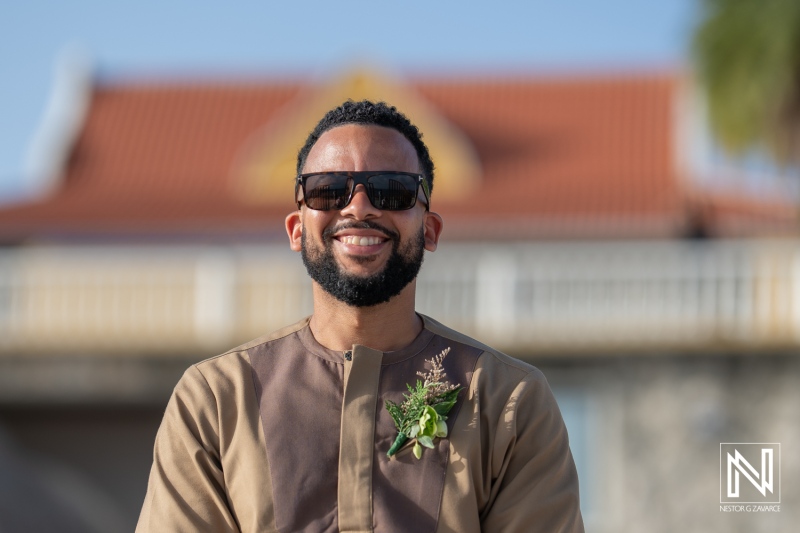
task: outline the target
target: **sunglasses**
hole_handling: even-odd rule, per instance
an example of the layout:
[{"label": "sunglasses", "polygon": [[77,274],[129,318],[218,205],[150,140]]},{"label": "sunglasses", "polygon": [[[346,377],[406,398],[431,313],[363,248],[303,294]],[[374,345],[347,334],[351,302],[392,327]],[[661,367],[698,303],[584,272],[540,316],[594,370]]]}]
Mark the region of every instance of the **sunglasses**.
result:
[{"label": "sunglasses", "polygon": [[302,189],[304,202],[310,209],[323,211],[344,209],[352,201],[357,185],[362,184],[372,205],[378,209],[392,211],[407,210],[413,208],[416,204],[419,189],[421,185],[427,203],[426,210],[429,208],[430,194],[429,186],[423,175],[396,171],[336,171],[301,174],[296,179],[295,196],[299,209],[302,201],[298,198],[298,190]]}]

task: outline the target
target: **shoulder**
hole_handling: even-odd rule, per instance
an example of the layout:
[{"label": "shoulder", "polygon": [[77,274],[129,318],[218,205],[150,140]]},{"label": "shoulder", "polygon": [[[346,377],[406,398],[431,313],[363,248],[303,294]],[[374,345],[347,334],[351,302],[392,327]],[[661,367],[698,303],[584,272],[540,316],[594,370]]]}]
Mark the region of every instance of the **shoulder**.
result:
[{"label": "shoulder", "polygon": [[192,368],[195,368],[202,373],[223,371],[231,367],[239,367],[242,363],[246,363],[248,358],[248,353],[263,346],[279,342],[308,326],[310,317],[306,317],[296,323],[271,333],[262,336],[242,344],[223,353],[209,358],[194,364]]},{"label": "shoulder", "polygon": [[508,355],[444,325],[433,319],[424,315],[420,315],[424,322],[426,328],[436,335],[481,351],[475,370],[484,375],[488,374],[492,378],[517,384],[521,382],[541,382],[546,384],[546,379],[540,370],[532,365]]},{"label": "shoulder", "polygon": [[252,363],[250,359],[251,352],[267,345],[280,342],[308,325],[309,316],[301,321],[271,333],[262,336],[231,349],[221,354],[209,358],[194,364],[187,369],[178,384],[176,391],[188,387],[195,389],[206,389],[214,396],[218,397],[223,393],[228,393],[235,389],[252,383]]}]

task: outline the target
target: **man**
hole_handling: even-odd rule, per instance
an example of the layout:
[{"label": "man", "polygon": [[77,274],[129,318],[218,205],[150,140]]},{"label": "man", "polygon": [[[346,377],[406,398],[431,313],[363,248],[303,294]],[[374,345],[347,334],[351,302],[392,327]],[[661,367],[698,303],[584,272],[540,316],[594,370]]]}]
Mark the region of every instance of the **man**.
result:
[{"label": "man", "polygon": [[[425,250],[435,251],[442,229],[442,218],[430,210],[434,166],[416,127],[394,108],[382,103],[348,101],[323,117],[298,155],[297,210],[285,219],[291,248],[300,253],[313,282],[314,313],[310,318],[191,367],[176,386],[157,437],[150,480],[137,531],[480,532],[582,532],[577,477],[562,417],[542,373],[415,312],[415,281]],[[415,395],[406,385],[415,386],[419,375],[426,377]],[[408,423],[399,439],[396,415]]]}]

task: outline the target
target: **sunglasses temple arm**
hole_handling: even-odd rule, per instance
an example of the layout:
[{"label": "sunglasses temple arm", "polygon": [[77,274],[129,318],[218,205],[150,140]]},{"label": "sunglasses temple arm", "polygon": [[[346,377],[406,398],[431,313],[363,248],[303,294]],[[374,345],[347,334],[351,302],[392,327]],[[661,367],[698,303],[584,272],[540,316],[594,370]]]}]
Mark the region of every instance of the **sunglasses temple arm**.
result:
[{"label": "sunglasses temple arm", "polygon": [[[295,202],[297,205],[299,211],[302,207],[302,204],[300,199],[298,197],[298,193],[301,188],[301,179],[299,176],[295,181],[295,188],[294,192]],[[305,192],[304,195],[305,197]]]},{"label": "sunglasses temple arm", "polygon": [[424,195],[427,201],[426,210],[430,211],[431,197],[430,199],[431,194],[429,185],[427,179],[423,176],[421,179],[421,183],[423,190]]}]

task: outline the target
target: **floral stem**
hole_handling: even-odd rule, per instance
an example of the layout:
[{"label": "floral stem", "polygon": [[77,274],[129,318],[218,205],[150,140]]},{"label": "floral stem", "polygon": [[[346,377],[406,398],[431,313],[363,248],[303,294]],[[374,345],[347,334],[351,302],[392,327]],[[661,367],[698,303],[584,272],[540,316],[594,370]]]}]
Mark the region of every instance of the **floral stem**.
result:
[{"label": "floral stem", "polygon": [[399,432],[396,438],[387,453],[387,457],[391,457],[407,442],[408,438],[403,432]]}]

